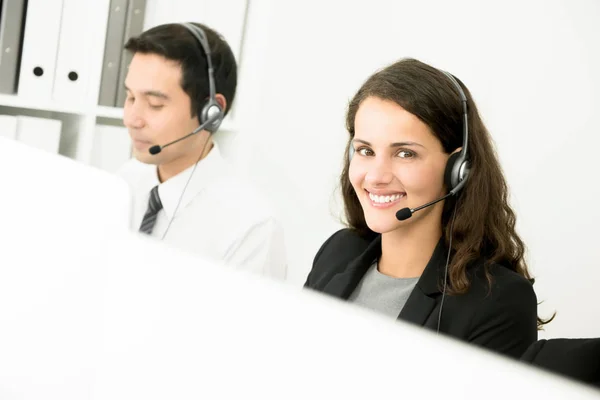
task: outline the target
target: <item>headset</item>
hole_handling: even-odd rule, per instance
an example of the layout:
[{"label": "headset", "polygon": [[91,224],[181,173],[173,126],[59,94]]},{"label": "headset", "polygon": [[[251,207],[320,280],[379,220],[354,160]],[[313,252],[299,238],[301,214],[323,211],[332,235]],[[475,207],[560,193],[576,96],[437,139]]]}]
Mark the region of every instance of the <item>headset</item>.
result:
[{"label": "headset", "polygon": [[216,92],[214,74],[214,69],[212,63],[210,46],[209,46],[206,34],[202,28],[191,23],[181,23],[180,25],[186,28],[196,39],[202,48],[206,56],[208,67],[209,95],[208,101],[199,108],[198,113],[199,121],[201,125],[209,122],[204,129],[211,133],[211,134],[217,131],[224,117],[224,111],[220,104],[216,100]]},{"label": "headset", "polygon": [[449,191],[454,195],[462,189],[466,183],[470,173],[470,162],[468,156],[468,146],[469,132],[468,119],[467,98],[461,86],[453,75],[447,72],[441,71],[446,75],[456,88],[461,99],[463,115],[463,124],[462,147],[460,151],[450,156],[445,168],[445,182]]},{"label": "headset", "polygon": [[[455,196],[465,185],[469,176],[471,167],[468,155],[468,142],[469,136],[467,98],[461,86],[453,75],[445,71],[440,71],[445,74],[450,81],[457,90],[461,101],[462,107],[463,126],[462,133],[462,147],[460,151],[451,155],[447,161],[444,173],[444,180],[449,193],[433,201],[412,209],[407,207],[400,210],[396,213],[397,219],[402,221],[411,217],[414,212],[430,206],[451,196]],[[456,214],[456,209],[457,203],[455,203],[451,221],[449,244],[445,268],[442,295],[438,317],[436,332],[439,333],[443,306],[446,295],[448,269],[452,247],[452,235]],[[348,154],[350,162],[355,154],[354,147],[350,144]]]},{"label": "headset", "polygon": [[[150,147],[150,154],[158,154],[163,148],[193,135],[203,130],[207,131],[212,135],[217,131],[224,117],[224,111],[220,104],[216,101],[216,93],[213,64],[212,64],[211,53],[206,34],[203,29],[191,23],[180,23],[180,25],[188,30],[196,39],[202,48],[206,56],[208,67],[209,93],[209,100],[199,108],[197,114],[201,125],[191,133],[166,145]],[[199,162],[209,141],[206,140],[202,149],[178,200],[176,207],[170,220],[165,230],[162,235],[161,240],[164,240],[179,208],[184,195]]]},{"label": "headset", "polygon": [[[461,86],[453,75],[445,71],[442,71],[455,86],[461,99],[463,115],[463,143],[460,151],[450,156],[447,162],[445,170],[445,182],[449,191],[449,195],[456,195],[465,185],[470,173],[470,162],[468,158],[468,140],[469,136],[467,98]],[[455,218],[456,218],[456,209],[457,203],[455,202],[451,221],[449,242],[444,274],[442,297],[438,317],[436,333],[439,333],[441,322],[442,311],[447,289],[449,260],[452,249],[452,241]]]}]

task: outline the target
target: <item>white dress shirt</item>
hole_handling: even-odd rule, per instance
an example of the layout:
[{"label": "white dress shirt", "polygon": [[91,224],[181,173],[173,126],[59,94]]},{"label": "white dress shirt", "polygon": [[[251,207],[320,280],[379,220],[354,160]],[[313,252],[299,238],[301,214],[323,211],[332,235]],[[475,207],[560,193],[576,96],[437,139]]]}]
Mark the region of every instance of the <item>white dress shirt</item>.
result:
[{"label": "white dress shirt", "polygon": [[271,209],[268,201],[247,181],[240,178],[221,156],[218,146],[215,142],[213,147],[205,158],[199,162],[183,195],[183,190],[193,170],[193,166],[160,184],[156,165],[143,164],[135,159],[129,160],[117,173],[128,182],[133,195],[132,230],[138,230],[147,208],[150,192],[154,186],[159,185],[158,191],[163,207],[158,213],[152,236],[178,248],[208,257],[243,270],[247,270],[278,279],[286,279],[286,256],[282,228]]}]

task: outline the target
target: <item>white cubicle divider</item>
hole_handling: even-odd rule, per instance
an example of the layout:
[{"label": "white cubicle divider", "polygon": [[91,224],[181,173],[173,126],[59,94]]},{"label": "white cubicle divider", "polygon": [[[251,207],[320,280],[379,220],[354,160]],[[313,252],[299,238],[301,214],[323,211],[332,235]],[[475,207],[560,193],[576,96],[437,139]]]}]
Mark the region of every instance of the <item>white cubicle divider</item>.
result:
[{"label": "white cubicle divider", "polygon": [[51,157],[0,137],[0,167],[5,173],[4,192],[0,199],[2,251],[0,255],[0,398],[4,400],[21,399],[101,400],[136,399],[284,399],[383,398],[504,399],[508,398],[581,399],[597,398],[597,391],[406,324],[398,323],[323,296],[236,271],[127,231],[128,193],[120,181],[106,173],[57,156]]},{"label": "white cubicle divider", "polygon": [[407,324],[395,322],[331,298],[239,273],[146,241],[121,242],[114,244],[122,256],[110,263],[105,303],[104,349],[96,381],[99,398],[121,400],[134,398],[153,399],[365,399],[508,399],[598,399],[597,391],[505,358]]}]

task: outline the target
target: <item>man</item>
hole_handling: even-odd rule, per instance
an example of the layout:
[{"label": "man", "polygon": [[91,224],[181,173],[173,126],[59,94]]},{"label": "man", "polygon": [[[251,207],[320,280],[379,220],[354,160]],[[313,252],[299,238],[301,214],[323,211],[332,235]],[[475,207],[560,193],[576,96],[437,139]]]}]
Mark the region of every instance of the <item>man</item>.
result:
[{"label": "man", "polygon": [[[282,229],[268,206],[268,202],[246,181],[238,177],[222,157],[217,144],[212,137],[223,117],[229,112],[235,96],[237,83],[237,65],[230,47],[218,33],[202,24],[162,24],[128,40],[124,47],[133,54],[125,82],[127,97],[124,107],[124,123],[131,137],[134,157],[121,169],[120,174],[130,185],[134,198],[133,222],[134,228],[182,249],[200,254],[239,268],[279,279],[285,279],[286,264]],[[212,63],[214,88],[211,93],[209,66]]]}]

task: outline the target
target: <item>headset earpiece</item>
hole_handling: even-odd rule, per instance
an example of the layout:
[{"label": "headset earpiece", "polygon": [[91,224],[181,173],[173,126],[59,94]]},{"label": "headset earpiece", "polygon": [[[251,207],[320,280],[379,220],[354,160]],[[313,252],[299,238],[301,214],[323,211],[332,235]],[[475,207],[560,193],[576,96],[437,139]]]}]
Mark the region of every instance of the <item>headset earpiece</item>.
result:
[{"label": "headset earpiece", "polygon": [[446,187],[449,191],[453,189],[457,184],[455,180],[456,176],[454,172],[457,166],[457,160],[459,156],[459,153],[453,153],[448,159],[445,170],[444,175],[444,180]]},{"label": "headset earpiece", "polygon": [[469,175],[470,169],[469,161],[465,159],[464,154],[462,152],[455,153],[450,156],[447,163],[444,175],[444,179],[447,189],[455,194],[464,186]]},{"label": "headset earpiece", "polygon": [[206,123],[208,120],[217,116],[213,122],[206,126],[205,130],[211,133],[215,133],[218,129],[224,117],[224,111],[220,104],[216,101],[216,92],[214,74],[210,48],[205,33],[203,29],[191,23],[182,23],[181,25],[187,29],[196,39],[202,48],[206,56],[208,68],[209,92],[209,99],[201,108],[198,113],[199,122],[202,124]]},{"label": "headset earpiece", "polygon": [[205,105],[202,108],[199,114],[200,124],[204,123],[216,115],[219,115],[214,121],[208,125],[205,129],[212,134],[217,131],[223,119],[224,115],[223,110],[218,102],[214,101],[214,102],[209,99]]}]

